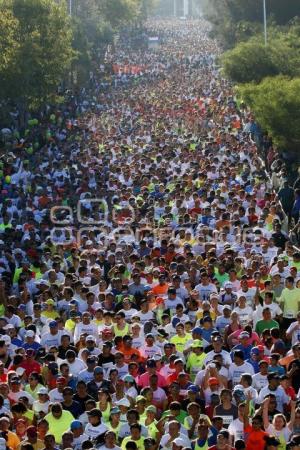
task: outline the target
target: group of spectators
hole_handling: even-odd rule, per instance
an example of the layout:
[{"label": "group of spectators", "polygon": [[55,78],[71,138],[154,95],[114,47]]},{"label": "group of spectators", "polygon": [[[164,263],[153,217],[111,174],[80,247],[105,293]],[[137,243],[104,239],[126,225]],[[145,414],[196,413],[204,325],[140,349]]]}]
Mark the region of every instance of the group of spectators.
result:
[{"label": "group of spectators", "polygon": [[268,171],[279,173],[280,159],[270,139],[264,138],[267,167],[256,146],[257,127],[252,113],[235,99],[232,87],[217,67],[218,45],[208,37],[209,27],[204,21],[166,21],[148,22],[149,34],[162,36],[160,48],[144,51],[133,50],[121,39],[111,58],[116,65],[141,65],[142,73],[117,73],[104,80],[92,75],[89,87],[58,108],[51,108],[39,119],[31,118],[25,131],[6,130],[6,149],[0,155],[0,449],[19,450],[95,449],[106,450],[298,450],[300,443],[300,410],[298,406],[300,382],[300,252],[294,230],[290,235],[288,224],[293,217],[297,228],[300,195],[296,188],[287,200],[284,189],[290,189],[284,176],[271,179]]}]

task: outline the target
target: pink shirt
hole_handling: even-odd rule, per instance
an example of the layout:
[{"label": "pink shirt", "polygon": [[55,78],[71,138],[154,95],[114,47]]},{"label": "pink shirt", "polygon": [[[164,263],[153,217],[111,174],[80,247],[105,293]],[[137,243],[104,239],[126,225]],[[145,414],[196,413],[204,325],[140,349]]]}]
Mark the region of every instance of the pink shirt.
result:
[{"label": "pink shirt", "polygon": [[[138,386],[142,388],[149,386],[149,373],[147,371],[138,378]],[[160,373],[156,372],[156,374],[158,378],[158,386],[162,388],[167,386],[167,382],[166,380]]]}]

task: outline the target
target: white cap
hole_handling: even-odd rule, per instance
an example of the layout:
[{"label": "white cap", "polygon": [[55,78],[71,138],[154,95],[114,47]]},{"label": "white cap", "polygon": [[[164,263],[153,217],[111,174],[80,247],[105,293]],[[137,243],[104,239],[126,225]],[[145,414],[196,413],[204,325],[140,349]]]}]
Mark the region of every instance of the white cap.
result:
[{"label": "white cap", "polygon": [[37,394],[48,394],[48,389],[45,387],[40,387],[38,391],[37,390]]},{"label": "white cap", "polygon": [[92,335],[88,335],[85,340],[88,341],[92,341],[96,342],[96,338]]},{"label": "white cap", "polygon": [[27,332],[26,330],[25,337],[25,338],[30,337],[30,338],[34,338],[35,336],[35,334],[33,330],[28,330]]},{"label": "white cap", "polygon": [[129,408],[130,407],[130,403],[128,399],[126,398],[124,398],[120,400],[116,402],[115,401],[115,405],[120,406],[124,406]]},{"label": "white cap", "polygon": [[233,284],[230,282],[225,282],[224,285],[225,290],[227,287],[228,289],[231,288],[232,289],[233,288]]}]

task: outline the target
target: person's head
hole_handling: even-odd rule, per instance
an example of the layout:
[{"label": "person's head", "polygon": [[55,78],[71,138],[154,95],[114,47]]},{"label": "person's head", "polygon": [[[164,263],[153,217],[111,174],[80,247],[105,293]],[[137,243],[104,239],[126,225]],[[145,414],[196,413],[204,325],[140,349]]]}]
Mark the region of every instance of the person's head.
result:
[{"label": "person's head", "polygon": [[276,431],[280,431],[281,430],[286,426],[287,422],[285,416],[282,414],[275,414],[275,415],[272,422],[274,427]]},{"label": "person's head", "polygon": [[179,422],[175,420],[171,420],[168,425],[169,434],[172,436],[177,436],[179,434],[180,430],[180,424]]},{"label": "person's head", "polygon": [[261,430],[263,425],[263,421],[262,416],[258,415],[255,415],[252,420],[252,426],[254,431],[256,431]]},{"label": "person's head", "polygon": [[281,444],[280,440],[278,439],[274,436],[268,436],[268,435],[264,437],[265,443],[265,445],[264,450],[277,450],[278,448]]},{"label": "person's head", "polygon": [[54,450],[55,446],[55,439],[54,435],[50,434],[47,434],[44,438],[44,442],[46,450]]},{"label": "person's head", "polygon": [[228,389],[222,389],[221,393],[220,394],[220,399],[221,403],[225,402],[229,402],[230,401],[231,403],[232,397],[232,392]]},{"label": "person's head", "polygon": [[273,390],[277,389],[278,386],[280,382],[280,380],[279,376],[275,373],[269,373],[267,377],[268,382],[269,386],[269,389]]},{"label": "person's head", "polygon": [[93,426],[96,426],[100,424],[101,422],[102,414],[100,410],[96,408],[94,408],[88,412],[88,419],[89,423]]},{"label": "person's head", "polygon": [[115,432],[109,430],[105,432],[104,438],[105,444],[107,448],[114,448],[116,444],[116,436]]},{"label": "person's head", "polygon": [[51,412],[54,418],[58,420],[61,418],[62,414],[62,408],[61,404],[57,402],[58,403],[53,403],[51,407]]},{"label": "person's head", "polygon": [[217,438],[217,448],[221,450],[226,449],[228,446],[230,435],[228,431],[226,430],[222,430],[218,433]]},{"label": "person's head", "polygon": [[241,350],[235,350],[233,354],[233,359],[235,364],[239,366],[243,364],[245,359],[244,352]]},{"label": "person's head", "polygon": [[265,307],[262,312],[263,318],[263,320],[268,321],[270,321],[272,317],[271,316],[271,312],[270,308],[266,307]]},{"label": "person's head", "polygon": [[130,431],[131,437],[134,441],[138,441],[140,439],[141,435],[141,430],[142,432],[141,425],[139,423],[135,423],[130,425]]},{"label": "person's head", "polygon": [[70,429],[73,434],[73,436],[75,439],[82,435],[83,433],[83,425],[81,421],[77,420],[73,420],[70,425]]},{"label": "person's head", "polygon": [[67,449],[72,448],[73,444],[74,436],[72,432],[71,431],[67,431],[62,434],[62,447],[63,449]]}]

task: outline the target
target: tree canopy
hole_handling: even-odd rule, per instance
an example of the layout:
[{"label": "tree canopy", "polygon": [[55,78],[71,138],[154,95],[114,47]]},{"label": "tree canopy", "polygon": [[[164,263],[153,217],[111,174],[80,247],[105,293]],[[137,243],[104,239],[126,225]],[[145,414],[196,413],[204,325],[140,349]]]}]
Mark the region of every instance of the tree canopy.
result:
[{"label": "tree canopy", "polygon": [[[6,17],[13,21],[13,37],[12,42],[13,54],[8,64],[0,66],[0,94],[3,99],[13,99],[25,107],[36,107],[55,93],[57,87],[69,66],[73,56],[72,43],[72,33],[69,19],[64,8],[52,0],[1,0],[0,6]],[[0,34],[4,34],[2,29]]]},{"label": "tree canopy", "polygon": [[[246,39],[256,34],[258,29],[262,29],[263,23],[263,4],[262,0],[202,0],[202,8],[207,19],[212,23],[213,27],[212,34],[221,40],[226,49],[232,47],[243,38]],[[297,0],[290,0],[286,3],[281,0],[266,0],[268,20],[280,25],[285,25],[294,18],[300,15],[300,2]],[[244,29],[244,33],[240,33],[240,29]]]},{"label": "tree canopy", "polygon": [[260,124],[266,129],[270,131],[276,143],[282,148],[293,150],[298,150],[300,143],[300,99],[299,95],[300,89],[300,78],[291,79],[282,76],[278,76],[264,79],[260,84],[247,84],[239,88],[240,94],[244,101],[252,107]]}]

